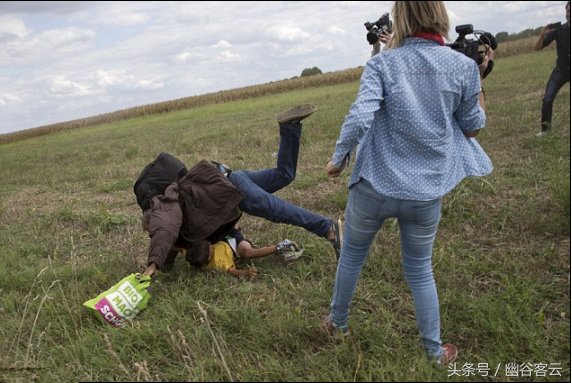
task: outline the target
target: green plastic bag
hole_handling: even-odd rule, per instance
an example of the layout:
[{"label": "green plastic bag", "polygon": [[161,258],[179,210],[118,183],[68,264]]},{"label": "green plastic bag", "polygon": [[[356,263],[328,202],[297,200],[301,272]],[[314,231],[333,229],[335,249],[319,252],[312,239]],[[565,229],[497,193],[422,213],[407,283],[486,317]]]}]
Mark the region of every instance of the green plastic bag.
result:
[{"label": "green plastic bag", "polygon": [[99,319],[104,322],[116,327],[126,327],[134,317],[147,307],[150,296],[148,289],[151,282],[151,277],[143,275],[139,273],[135,273],[126,277],[109,289],[96,297],[83,303],[83,305]]}]

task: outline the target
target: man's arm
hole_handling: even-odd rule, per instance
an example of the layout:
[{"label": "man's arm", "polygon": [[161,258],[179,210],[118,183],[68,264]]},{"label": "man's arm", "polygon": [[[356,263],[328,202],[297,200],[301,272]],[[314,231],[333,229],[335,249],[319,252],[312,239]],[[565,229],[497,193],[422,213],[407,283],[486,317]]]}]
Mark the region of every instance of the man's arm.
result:
[{"label": "man's arm", "polygon": [[158,196],[152,199],[149,227],[149,232],[150,240],[148,258],[148,267],[155,263],[155,270],[160,269],[165,262],[177,239],[180,228],[182,224],[182,212],[178,200],[178,188],[173,184],[167,188],[163,196]]},{"label": "man's arm", "polygon": [[545,39],[547,35],[552,29],[550,29],[550,24],[545,26],[544,26],[539,35],[539,37],[534,47],[534,50],[537,51],[542,49],[545,47],[544,42]]}]

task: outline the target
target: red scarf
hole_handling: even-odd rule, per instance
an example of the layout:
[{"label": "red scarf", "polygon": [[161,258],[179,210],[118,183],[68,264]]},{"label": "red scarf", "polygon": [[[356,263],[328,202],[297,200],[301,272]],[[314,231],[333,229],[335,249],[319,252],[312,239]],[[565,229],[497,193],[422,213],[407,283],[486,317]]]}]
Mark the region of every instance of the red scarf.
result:
[{"label": "red scarf", "polygon": [[424,32],[417,32],[412,35],[412,36],[435,41],[439,43],[440,45],[444,45],[445,44],[444,39],[442,36],[436,33]]}]

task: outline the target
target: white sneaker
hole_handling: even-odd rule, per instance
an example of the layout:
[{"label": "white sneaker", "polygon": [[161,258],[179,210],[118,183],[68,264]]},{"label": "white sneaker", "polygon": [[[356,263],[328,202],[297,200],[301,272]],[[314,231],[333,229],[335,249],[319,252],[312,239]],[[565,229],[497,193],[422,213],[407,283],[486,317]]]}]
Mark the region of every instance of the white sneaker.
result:
[{"label": "white sneaker", "polygon": [[543,131],[542,131],[536,134],[537,137],[541,137],[546,135],[550,132],[547,130]]},{"label": "white sneaker", "polygon": [[293,261],[297,259],[303,254],[304,250],[302,247],[301,249],[297,250],[292,250],[284,251],[282,254],[283,258],[285,262],[289,262]]},{"label": "white sneaker", "polygon": [[276,249],[279,254],[281,254],[286,251],[297,251],[301,248],[300,247],[296,242],[286,239],[285,239],[281,241],[276,245]]}]

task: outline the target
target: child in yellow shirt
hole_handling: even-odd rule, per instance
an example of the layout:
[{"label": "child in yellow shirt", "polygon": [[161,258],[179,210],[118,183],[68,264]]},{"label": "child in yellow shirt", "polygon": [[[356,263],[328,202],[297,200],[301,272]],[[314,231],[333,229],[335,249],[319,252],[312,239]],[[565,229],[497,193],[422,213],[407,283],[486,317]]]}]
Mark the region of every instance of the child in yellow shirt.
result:
[{"label": "child in yellow shirt", "polygon": [[245,239],[239,229],[233,228],[224,240],[211,245],[208,241],[200,241],[192,243],[187,249],[185,257],[191,265],[211,269],[223,270],[236,277],[241,277],[250,280],[256,279],[257,271],[254,266],[244,269],[236,269],[236,261],[239,259],[250,259],[259,258],[275,254],[279,254],[283,256],[284,260],[288,262],[299,258],[303,253],[304,249],[299,247],[295,242],[286,239],[275,245],[254,248],[249,240]]}]

